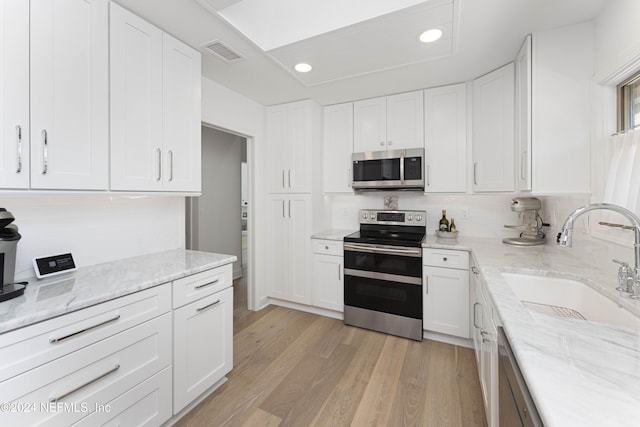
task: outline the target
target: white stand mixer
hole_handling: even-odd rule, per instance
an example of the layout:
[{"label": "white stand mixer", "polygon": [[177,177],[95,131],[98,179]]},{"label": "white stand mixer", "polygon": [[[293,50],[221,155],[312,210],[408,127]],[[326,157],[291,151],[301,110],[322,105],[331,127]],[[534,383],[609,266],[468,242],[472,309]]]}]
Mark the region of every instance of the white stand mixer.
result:
[{"label": "white stand mixer", "polygon": [[542,227],[548,224],[544,224],[539,214],[542,207],[540,200],[534,197],[519,197],[511,200],[511,210],[518,213],[521,225],[505,225],[504,227],[521,231],[519,237],[507,238],[502,239],[503,243],[518,246],[528,246],[541,245],[545,243],[545,235],[542,231]]}]

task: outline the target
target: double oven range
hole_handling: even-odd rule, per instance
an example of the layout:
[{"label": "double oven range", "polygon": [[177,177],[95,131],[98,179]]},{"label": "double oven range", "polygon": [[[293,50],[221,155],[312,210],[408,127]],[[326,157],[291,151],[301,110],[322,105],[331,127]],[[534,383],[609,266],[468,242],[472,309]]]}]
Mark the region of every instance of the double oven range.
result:
[{"label": "double oven range", "polygon": [[360,210],[360,231],[344,237],[344,323],[417,340],[422,340],[423,315],[422,260],[421,246],[426,233],[426,211]]}]

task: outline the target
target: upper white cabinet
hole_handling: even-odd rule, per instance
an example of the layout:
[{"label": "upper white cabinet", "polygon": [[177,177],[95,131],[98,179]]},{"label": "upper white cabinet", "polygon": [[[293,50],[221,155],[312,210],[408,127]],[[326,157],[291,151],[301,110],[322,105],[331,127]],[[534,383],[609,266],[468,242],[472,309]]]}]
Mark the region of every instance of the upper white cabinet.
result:
[{"label": "upper white cabinet", "polygon": [[570,194],[590,192],[590,133],[592,122],[590,114],[593,68],[593,22],[588,22],[533,34],[532,46],[532,91],[531,102],[532,138],[532,191],[538,194]]},{"label": "upper white cabinet", "polygon": [[476,192],[487,192],[514,191],[514,140],[515,136],[514,125],[515,114],[514,87],[514,64],[510,63],[473,81],[473,187]]},{"label": "upper white cabinet", "polygon": [[29,2],[25,0],[3,0],[0,4],[0,94],[0,161],[0,181],[3,188],[25,189],[29,187],[30,160],[29,149],[30,132],[29,125]]},{"label": "upper white cabinet", "polygon": [[518,53],[515,62],[515,90],[516,108],[515,112],[516,116],[515,121],[516,129],[516,191],[528,191],[532,190],[531,165],[532,131],[531,126],[532,72],[532,36],[528,35]]},{"label": "upper white cabinet", "polygon": [[158,179],[161,167],[161,152],[159,144],[162,140],[162,61],[163,36],[161,30],[113,3],[110,7],[111,67],[111,185],[113,189],[132,190],[138,189],[143,190],[161,189],[162,182]]},{"label": "upper white cabinet", "polygon": [[180,191],[197,192],[201,190],[201,143],[200,54],[137,16],[112,3],[111,10],[111,183],[111,190],[164,191]]},{"label": "upper white cabinet", "polygon": [[353,103],[340,104],[324,107],[323,116],[323,191],[326,193],[352,193],[351,183],[352,179],[352,171],[351,158],[353,151]]},{"label": "upper white cabinet", "polygon": [[319,105],[312,101],[307,100],[269,107],[267,111],[267,137],[269,193],[307,193],[311,191],[313,172],[312,150],[315,143],[319,145],[321,112]]},{"label": "upper white cabinet", "polygon": [[108,0],[31,0],[30,42],[31,120],[31,188],[44,189],[74,189],[97,190],[108,188],[109,141],[108,103],[109,73]]},{"label": "upper white cabinet", "polygon": [[424,141],[423,91],[406,93],[354,102],[354,141],[353,152],[361,152],[413,148],[423,147]]},{"label": "upper white cabinet", "polygon": [[424,90],[424,96],[425,112],[424,117],[425,139],[425,192],[433,193],[444,192],[467,192],[467,154],[466,87],[465,83]]}]

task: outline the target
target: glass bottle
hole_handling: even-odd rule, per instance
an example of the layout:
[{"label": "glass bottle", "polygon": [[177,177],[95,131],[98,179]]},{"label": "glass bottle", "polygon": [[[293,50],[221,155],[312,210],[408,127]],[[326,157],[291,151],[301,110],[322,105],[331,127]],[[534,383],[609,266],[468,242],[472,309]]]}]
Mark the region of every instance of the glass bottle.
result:
[{"label": "glass bottle", "polygon": [[439,222],[439,230],[442,231],[449,231],[449,222],[447,218],[446,217],[446,209],[443,209],[442,212],[442,217],[440,221]]}]

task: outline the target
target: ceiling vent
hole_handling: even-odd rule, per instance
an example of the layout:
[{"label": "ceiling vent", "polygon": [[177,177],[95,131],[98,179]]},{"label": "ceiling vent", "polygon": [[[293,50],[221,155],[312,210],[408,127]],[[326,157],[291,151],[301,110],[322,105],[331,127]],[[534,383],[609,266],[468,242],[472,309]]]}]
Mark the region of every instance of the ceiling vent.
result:
[{"label": "ceiling vent", "polygon": [[245,58],[235,52],[223,43],[219,41],[215,41],[206,45],[205,48],[227,62],[234,62]]}]

